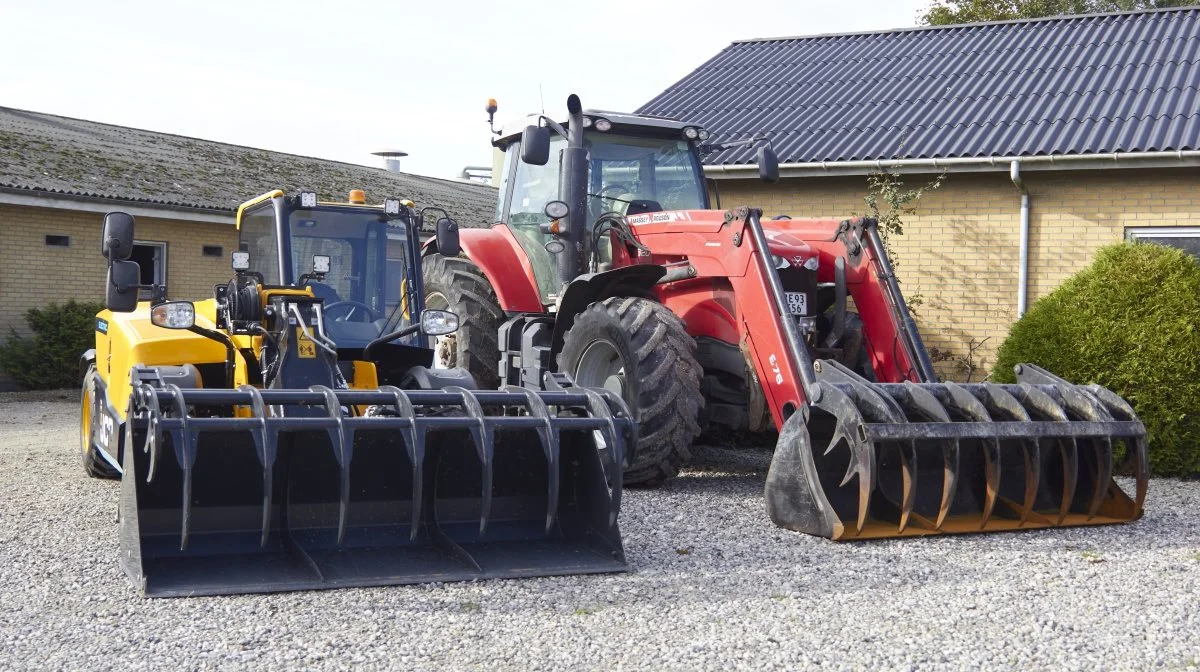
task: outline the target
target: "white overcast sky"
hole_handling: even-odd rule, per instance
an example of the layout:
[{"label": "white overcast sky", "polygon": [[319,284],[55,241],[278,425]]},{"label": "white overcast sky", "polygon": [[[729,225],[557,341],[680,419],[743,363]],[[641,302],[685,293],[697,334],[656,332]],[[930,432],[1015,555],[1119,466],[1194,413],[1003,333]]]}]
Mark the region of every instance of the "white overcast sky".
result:
[{"label": "white overcast sky", "polygon": [[0,105],[368,165],[381,165],[370,152],[392,147],[410,152],[401,165],[402,171],[452,178],[466,165],[491,165],[484,105],[488,96],[499,99],[498,122],[539,110],[539,84],[548,113],[562,114],[568,93],[579,93],[586,107],[630,112],[737,39],[873,30],[912,26],[929,0],[764,1],[758,0],[499,2],[454,1],[280,2],[209,0],[200,2],[57,0],[0,0]]}]

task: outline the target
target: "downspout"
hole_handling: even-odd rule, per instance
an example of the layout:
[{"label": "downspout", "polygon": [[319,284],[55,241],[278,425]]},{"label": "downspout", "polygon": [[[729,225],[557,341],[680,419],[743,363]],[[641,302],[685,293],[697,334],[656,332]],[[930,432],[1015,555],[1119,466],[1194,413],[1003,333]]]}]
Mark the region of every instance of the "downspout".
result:
[{"label": "downspout", "polygon": [[1029,226],[1029,194],[1020,174],[1020,161],[1015,160],[1010,163],[1010,179],[1021,194],[1020,219],[1020,249],[1017,306],[1017,315],[1018,319],[1025,314],[1027,306],[1028,282]]}]

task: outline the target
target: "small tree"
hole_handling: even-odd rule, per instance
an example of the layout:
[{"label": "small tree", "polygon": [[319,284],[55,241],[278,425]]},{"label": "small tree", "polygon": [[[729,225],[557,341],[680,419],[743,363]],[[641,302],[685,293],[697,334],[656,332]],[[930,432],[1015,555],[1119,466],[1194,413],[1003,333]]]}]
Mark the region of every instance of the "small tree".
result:
[{"label": "small tree", "polygon": [[79,386],[82,382],[78,364],[81,355],[95,344],[96,314],[104,308],[102,304],[70,300],[61,306],[53,303],[41,308],[31,308],[25,315],[33,337],[22,337],[12,329],[6,343],[0,346],[0,368],[25,389],[60,389]]},{"label": "small tree", "polygon": [[[869,174],[867,179],[868,191],[864,199],[867,206],[867,216],[877,220],[881,238],[888,256],[894,269],[899,267],[899,261],[892,243],[892,236],[904,235],[903,217],[916,213],[918,200],[927,192],[938,189],[946,177],[944,172],[933,180],[916,188],[909,188],[898,174],[887,169]],[[923,302],[923,298],[919,293],[905,296],[906,303],[915,310]]]}]

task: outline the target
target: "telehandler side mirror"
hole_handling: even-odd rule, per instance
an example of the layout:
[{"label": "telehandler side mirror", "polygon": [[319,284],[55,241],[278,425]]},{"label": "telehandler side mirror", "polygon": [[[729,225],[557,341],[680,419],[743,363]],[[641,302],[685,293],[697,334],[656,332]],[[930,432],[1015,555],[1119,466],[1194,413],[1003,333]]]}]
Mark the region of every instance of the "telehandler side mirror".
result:
[{"label": "telehandler side mirror", "polygon": [[768,146],[762,146],[757,151],[757,160],[760,179],[764,182],[775,183],[779,181],[779,167],[778,158],[773,149]]},{"label": "telehandler side mirror", "polygon": [[436,242],[439,254],[445,257],[454,257],[458,256],[461,250],[458,227],[456,222],[452,219],[448,218],[441,218],[437,221],[436,230]]},{"label": "telehandler side mirror", "polygon": [[121,260],[110,260],[106,281],[106,292],[105,305],[112,312],[131,312],[137,308],[139,296],[140,267],[136,262]]},{"label": "telehandler side mirror", "polygon": [[521,139],[521,157],[523,162],[530,165],[542,166],[548,163],[550,147],[550,128],[530,125],[524,129]]},{"label": "telehandler side mirror", "polygon": [[102,234],[102,255],[110,261],[127,260],[131,256],[134,238],[134,220],[131,215],[121,212],[112,212],[105,215]]}]

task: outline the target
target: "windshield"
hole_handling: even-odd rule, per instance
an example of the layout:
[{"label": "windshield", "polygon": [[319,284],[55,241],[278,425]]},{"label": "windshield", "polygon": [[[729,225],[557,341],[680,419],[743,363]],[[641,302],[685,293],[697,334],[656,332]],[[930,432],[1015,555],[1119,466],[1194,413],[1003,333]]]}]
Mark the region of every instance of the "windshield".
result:
[{"label": "windshield", "polygon": [[[263,273],[266,284],[290,284],[310,287],[315,297],[323,299],[326,334],[341,347],[362,347],[375,338],[411,323],[412,311],[406,297],[415,280],[409,263],[411,242],[406,220],[387,216],[378,210],[342,207],[288,210],[285,206],[287,232],[280,252],[275,233],[265,226],[247,226],[267,215],[273,220],[273,208],[267,208],[244,218],[241,232],[242,248],[251,252],[252,269]],[[329,270],[319,278],[312,277],[315,255],[329,256]],[[282,261],[282,275],[277,269]],[[409,340],[420,337],[415,333]]]},{"label": "windshield", "polygon": [[641,210],[690,210],[706,208],[701,170],[687,142],[680,139],[640,137],[590,133],[588,139],[590,161],[589,182],[589,211],[594,219],[604,212],[614,210],[624,213],[632,200],[649,201]]}]

